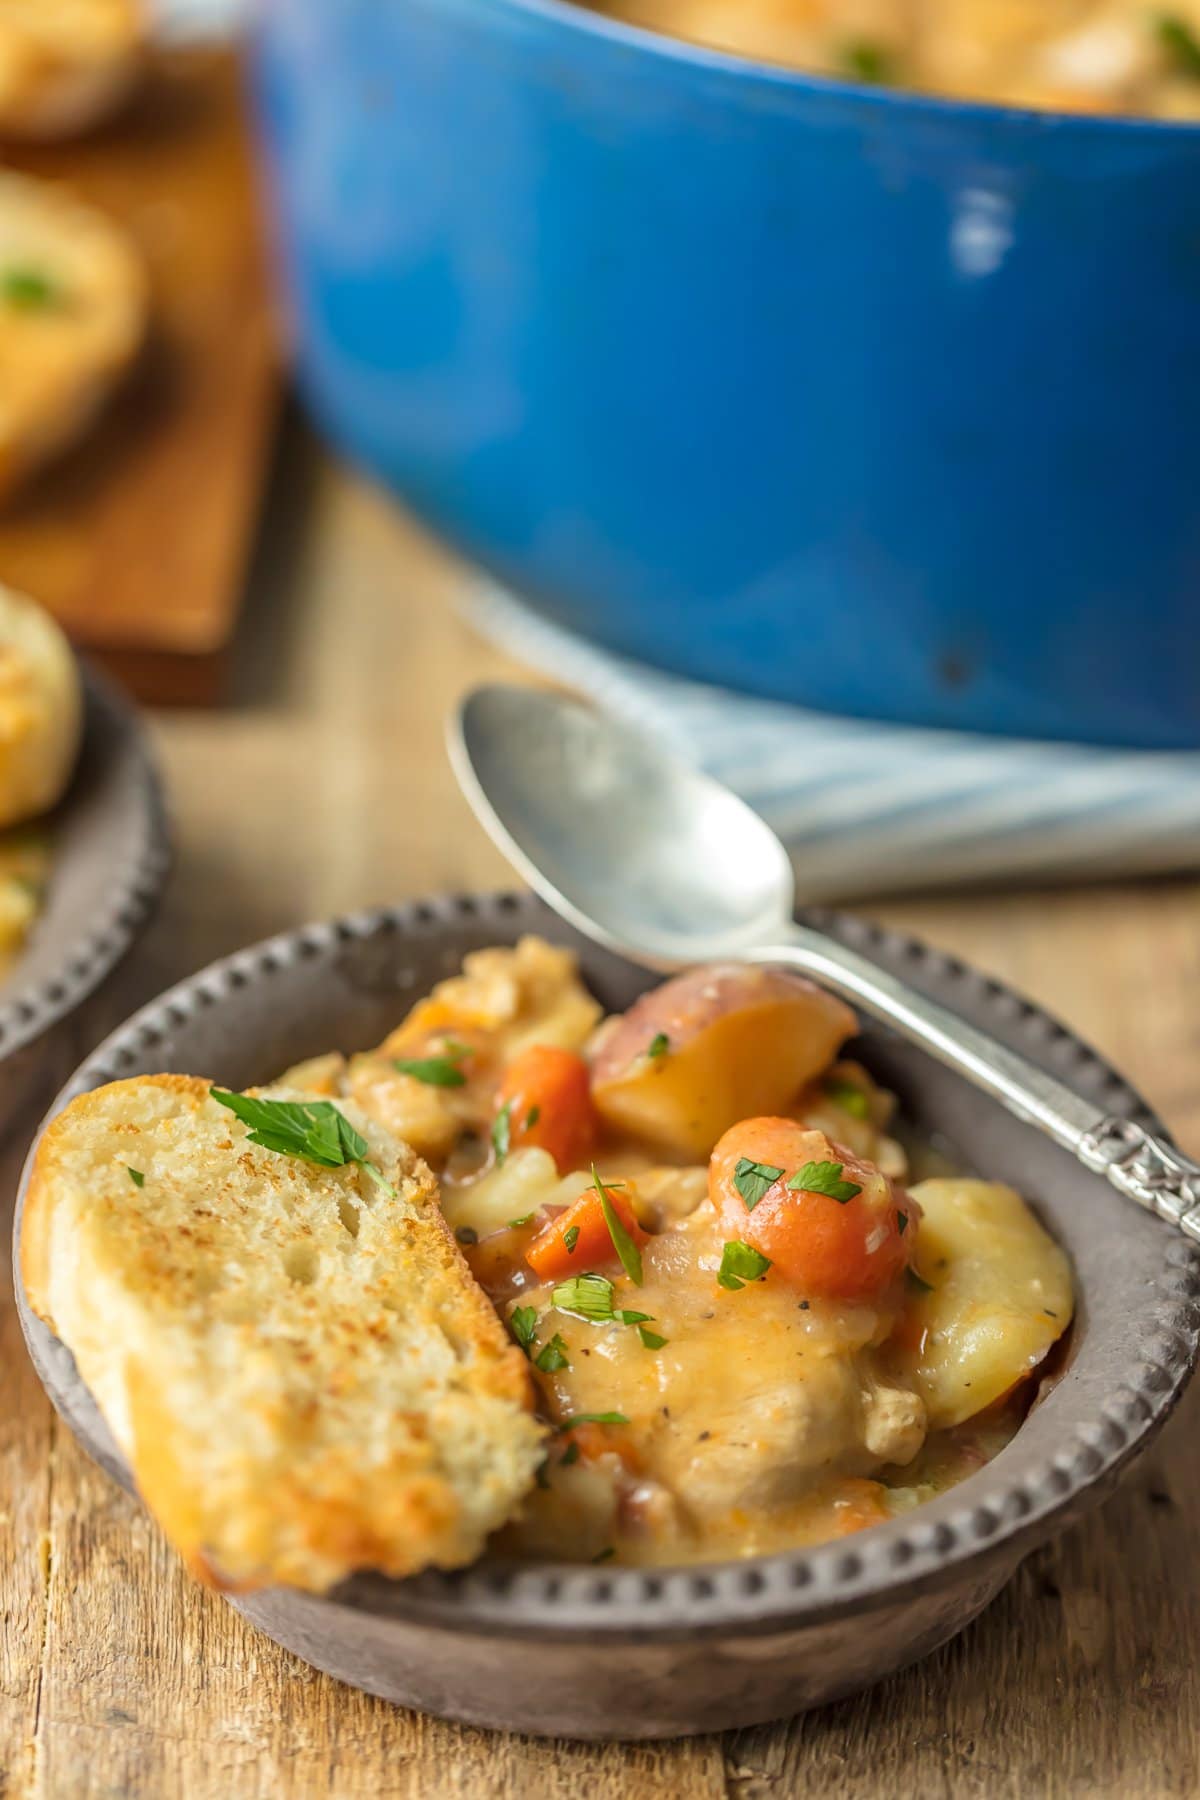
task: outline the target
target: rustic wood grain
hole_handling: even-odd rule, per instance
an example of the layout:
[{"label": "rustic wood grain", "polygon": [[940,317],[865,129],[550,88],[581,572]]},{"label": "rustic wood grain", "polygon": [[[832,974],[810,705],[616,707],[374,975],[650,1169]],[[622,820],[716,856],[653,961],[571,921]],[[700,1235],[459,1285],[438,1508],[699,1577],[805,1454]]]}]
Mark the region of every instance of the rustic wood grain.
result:
[{"label": "rustic wood grain", "polygon": [[[5,1315],[0,1342],[8,1404],[0,1428],[0,1605],[0,1792],[13,1795],[260,1800],[338,1796],[536,1800],[581,1793],[593,1800],[869,1800],[1098,1795],[1145,1800],[1196,1794],[1200,1761],[1200,1505],[1199,1393],[1102,1513],[1034,1557],[978,1623],[944,1651],[865,1696],[779,1726],[681,1744],[595,1747],[492,1736],[401,1712],[320,1677],[249,1629],[225,1603],[191,1586],[147,1518],[53,1428]],[[502,884],[508,874],[459,801],[441,751],[442,714],[463,686],[509,667],[453,616],[459,567],[368,489],[335,474],[293,435],[267,528],[229,714],[181,714],[155,723],[173,790],[180,858],[164,913],[145,948],[75,1038],[204,958],[304,917],[449,886]],[[1185,1142],[1200,1148],[1200,914],[1197,883],[1177,881],[1071,891],[907,900],[872,910],[975,959],[1038,996],[1107,1050],[1160,1105]]]},{"label": "rustic wood grain", "polygon": [[124,224],[146,257],[152,296],[152,335],[139,365],[88,438],[60,464],[37,477],[0,512],[0,578],[41,598],[74,637],[146,700],[199,702],[217,697],[241,597],[242,576],[261,493],[279,388],[279,362],[238,67],[227,51],[193,50],[160,54],[137,102],[101,131],[71,145],[3,152],[5,161],[67,186]]}]

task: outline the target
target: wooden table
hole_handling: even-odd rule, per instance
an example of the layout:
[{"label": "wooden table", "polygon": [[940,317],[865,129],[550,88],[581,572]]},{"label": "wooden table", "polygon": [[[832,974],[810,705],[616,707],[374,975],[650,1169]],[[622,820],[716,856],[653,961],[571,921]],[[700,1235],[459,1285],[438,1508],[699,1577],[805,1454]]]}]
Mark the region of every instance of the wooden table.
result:
[{"label": "wooden table", "polygon": [[[493,1736],[401,1712],[329,1681],[256,1634],[221,1600],[192,1586],[146,1516],[86,1461],[45,1404],[8,1311],[0,1321],[4,1402],[0,1438],[0,1794],[234,1800],[322,1795],[531,1800],[585,1792],[592,1800],[777,1800],[828,1796],[1193,1795],[1200,1789],[1200,1467],[1198,1391],[1105,1511],[1032,1559],[985,1616],[940,1654],[865,1696],[776,1727],[674,1744],[598,1747]],[[508,873],[459,800],[441,750],[442,715],[464,685],[508,669],[452,612],[462,569],[369,489],[336,472],[294,429],[289,436],[256,569],[233,706],[221,715],[174,714],[153,721],[173,796],[179,861],[163,914],[144,950],[61,1048],[63,1060],[173,976],[270,930],[343,909],[449,887],[505,884]],[[1200,1148],[1200,915],[1195,881],[903,901],[872,909],[982,963],[1049,1004],[1111,1055],[1155,1101],[1186,1144]]]}]

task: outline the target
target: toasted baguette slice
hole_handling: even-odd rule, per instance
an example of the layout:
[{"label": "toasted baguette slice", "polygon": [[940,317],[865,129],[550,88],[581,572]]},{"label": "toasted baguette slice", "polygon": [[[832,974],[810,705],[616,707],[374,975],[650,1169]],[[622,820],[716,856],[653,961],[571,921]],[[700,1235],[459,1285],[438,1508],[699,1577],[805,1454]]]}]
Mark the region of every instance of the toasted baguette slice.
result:
[{"label": "toasted baguette slice", "polygon": [[82,688],[78,667],[65,635],[49,614],[29,599],[0,584],[0,829],[23,823],[54,807],[65,791],[78,754],[83,718]]},{"label": "toasted baguette slice", "polygon": [[145,59],[148,22],[141,0],[0,0],[0,136],[47,140],[64,138],[89,129],[117,109],[133,86]]},{"label": "toasted baguette slice", "polygon": [[139,251],[122,230],[102,214],[67,197],[52,184],[12,173],[0,173],[0,501],[31,473],[81,438],[138,354],[146,332],[148,307],[146,276]]},{"label": "toasted baguette slice", "polygon": [[[441,1216],[434,1178],[415,1154],[347,1103],[342,1110],[371,1146],[372,1161],[397,1193],[390,1199],[357,1164],[331,1169],[249,1144],[247,1130],[197,1079],[159,1074],[117,1082],[75,1099],[49,1126],[39,1145],[26,1203],[21,1248],[22,1275],[31,1306],[67,1344],[165,1533],[200,1579],[234,1591],[281,1583],[319,1592],[360,1567],[401,1577],[427,1565],[458,1566],[475,1558],[490,1532],[510,1518],[534,1482],[543,1431],[531,1415],[527,1367],[472,1277]],[[311,1095],[270,1089],[272,1097],[311,1101]]]}]

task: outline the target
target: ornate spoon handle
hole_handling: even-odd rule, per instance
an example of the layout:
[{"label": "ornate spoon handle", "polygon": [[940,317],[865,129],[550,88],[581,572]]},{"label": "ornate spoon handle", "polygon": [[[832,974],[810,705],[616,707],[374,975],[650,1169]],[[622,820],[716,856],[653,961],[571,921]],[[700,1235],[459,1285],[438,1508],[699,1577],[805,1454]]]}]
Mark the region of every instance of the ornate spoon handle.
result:
[{"label": "ornate spoon handle", "polygon": [[849,948],[810,928],[796,925],[787,940],[747,952],[749,959],[786,965],[810,975],[923,1048],[1000,1101],[1014,1115],[1046,1133],[1093,1172],[1103,1175],[1120,1193],[1178,1227],[1191,1238],[1200,1242],[1200,1166],[1133,1121],[1108,1115],[1018,1053]]}]

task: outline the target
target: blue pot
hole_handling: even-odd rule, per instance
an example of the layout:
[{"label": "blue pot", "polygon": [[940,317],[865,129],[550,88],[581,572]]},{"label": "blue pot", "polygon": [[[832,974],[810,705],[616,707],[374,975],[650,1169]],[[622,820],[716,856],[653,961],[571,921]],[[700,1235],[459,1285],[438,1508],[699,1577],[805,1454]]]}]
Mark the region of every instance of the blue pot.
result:
[{"label": "blue pot", "polygon": [[865,716],[1164,747],[1200,743],[1200,128],[1009,111],[830,83],[661,39],[546,0],[267,0],[260,18],[255,79],[307,394],[328,431],[461,547],[563,622],[637,658],[765,695]]}]

